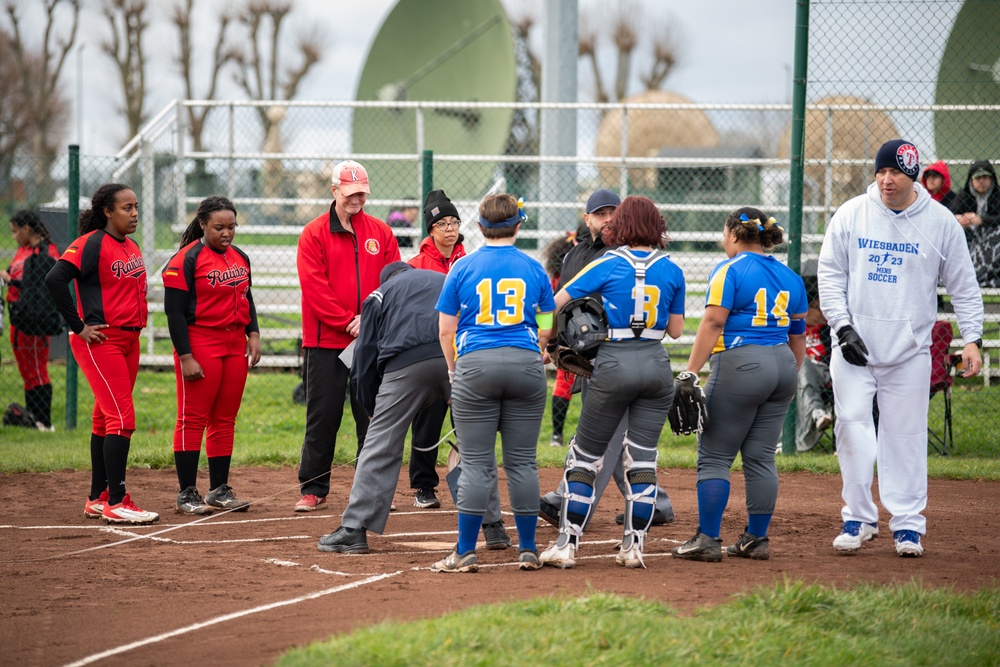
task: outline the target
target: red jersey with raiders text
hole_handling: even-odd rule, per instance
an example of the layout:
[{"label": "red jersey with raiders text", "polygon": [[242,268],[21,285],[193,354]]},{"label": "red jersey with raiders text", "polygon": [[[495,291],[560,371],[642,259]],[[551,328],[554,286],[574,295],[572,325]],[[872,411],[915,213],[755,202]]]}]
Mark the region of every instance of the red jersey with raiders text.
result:
[{"label": "red jersey with raiders text", "polygon": [[96,230],[81,236],[72,242],[60,258],[76,267],[80,273],[76,280],[77,313],[86,325],[106,324],[113,327],[144,327],[147,322],[147,279],[144,261],[139,247],[129,236],[120,241],[103,230]]},{"label": "red jersey with raiders text", "polygon": [[305,226],[298,242],[297,267],[302,294],[303,346],[309,348],[343,349],[356,339],[345,331],[352,319],[361,312],[362,303],[379,285],[380,272],[387,264],[400,260],[399,248],[391,228],[384,222],[361,211],[351,218],[352,233],[343,228],[331,204],[330,211],[313,220]]},{"label": "red jersey with raiders text", "polygon": [[221,252],[214,250],[199,239],[180,249],[169,261],[162,273],[164,287],[188,292],[188,310],[185,314],[188,324],[217,328],[224,328],[236,324],[241,330],[250,323],[250,304],[247,297],[251,284],[251,272],[249,257],[238,248],[231,245]]}]

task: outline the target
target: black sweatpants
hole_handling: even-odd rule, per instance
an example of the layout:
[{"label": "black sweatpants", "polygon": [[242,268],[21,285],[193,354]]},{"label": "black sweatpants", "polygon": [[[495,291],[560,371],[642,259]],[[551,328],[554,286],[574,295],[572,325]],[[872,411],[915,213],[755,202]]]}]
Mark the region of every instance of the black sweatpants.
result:
[{"label": "black sweatpants", "polygon": [[350,396],[351,409],[356,423],[357,453],[360,454],[368,428],[368,418],[362,406],[349,387],[349,370],[339,357],[343,349],[304,348],[303,381],[306,397],[306,419],[305,432],[298,475],[301,493],[325,497],[330,492],[330,470],[334,459],[336,440],[341,423],[346,397]]}]

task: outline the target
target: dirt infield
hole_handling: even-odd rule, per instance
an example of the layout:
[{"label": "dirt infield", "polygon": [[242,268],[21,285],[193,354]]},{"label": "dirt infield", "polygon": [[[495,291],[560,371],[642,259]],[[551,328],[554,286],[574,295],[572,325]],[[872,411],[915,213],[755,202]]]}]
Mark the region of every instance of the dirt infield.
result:
[{"label": "dirt infield", "polygon": [[[575,569],[520,572],[513,567],[516,551],[479,551],[479,574],[434,574],[426,568],[449,551],[455,540],[456,513],[442,481],[441,510],[415,510],[404,467],[396,497],[399,510],[391,516],[385,536],[368,534],[372,554],[349,556],[317,552],[317,537],[335,528],[349,493],[354,468],[336,469],[330,510],[303,515],[290,511],[298,497],[293,469],[235,469],[232,481],[241,497],[262,499],[247,514],[231,513],[188,526],[194,519],[172,513],[177,478],[172,470],[132,470],[128,485],[143,508],[162,512],[161,522],[154,527],[111,530],[81,514],[90,473],[64,472],[0,477],[0,573],[4,582],[4,613],[0,615],[2,664],[188,664],[237,665],[270,664],[287,648],[384,621],[424,618],[482,603],[601,590],[656,599],[682,611],[723,602],[734,593],[789,578],[843,587],[866,581],[881,583],[921,580],[925,585],[966,591],[997,583],[1000,572],[1000,518],[997,511],[1000,483],[931,480],[925,558],[904,560],[895,555],[883,515],[882,535],[853,556],[836,555],[830,544],[839,526],[839,477],[800,473],[782,476],[777,516],[771,530],[772,559],[761,563],[729,558],[719,564],[672,561],[668,550],[691,536],[697,524],[693,470],[661,470],[661,480],[674,500],[677,522],[652,529],[646,550],[647,570],[626,570],[613,563],[619,530],[612,520],[624,504],[613,489],[601,503]],[[744,527],[742,475],[734,475],[731,508],[723,524],[723,539],[729,544]],[[541,470],[543,491],[556,487],[561,470]],[[540,523],[539,547],[555,539],[556,529]],[[504,519],[513,538],[513,519]]]}]

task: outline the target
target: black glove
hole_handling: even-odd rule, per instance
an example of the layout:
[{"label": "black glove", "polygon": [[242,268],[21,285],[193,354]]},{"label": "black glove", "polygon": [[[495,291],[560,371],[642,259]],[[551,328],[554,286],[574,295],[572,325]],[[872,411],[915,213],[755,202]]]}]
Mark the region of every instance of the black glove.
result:
[{"label": "black glove", "polygon": [[570,348],[565,346],[559,345],[556,350],[554,357],[554,362],[558,368],[578,376],[589,378],[593,371],[593,365],[592,361],[584,357]]},{"label": "black glove", "polygon": [[699,383],[697,375],[688,371],[679,374],[675,380],[673,402],[669,412],[668,417],[674,435],[688,435],[692,433],[700,433],[707,427],[709,422],[706,399]]},{"label": "black glove", "polygon": [[867,358],[868,350],[864,342],[851,325],[845,325],[837,331],[839,343],[844,359],[849,363],[853,365],[862,367],[867,365]]}]

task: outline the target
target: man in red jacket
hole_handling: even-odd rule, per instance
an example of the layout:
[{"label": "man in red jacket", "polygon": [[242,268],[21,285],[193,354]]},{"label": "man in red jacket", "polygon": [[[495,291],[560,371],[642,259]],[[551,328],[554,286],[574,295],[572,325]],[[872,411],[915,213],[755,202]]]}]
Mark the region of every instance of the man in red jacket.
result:
[{"label": "man in red jacket", "polygon": [[[379,273],[389,263],[401,260],[397,243],[389,225],[363,211],[370,189],[367,171],[357,162],[346,160],[334,166],[331,187],[335,200],[328,211],[306,225],[298,241],[297,266],[301,290],[304,359],[303,376],[306,398],[306,426],[298,475],[302,497],[295,507],[297,513],[326,508],[336,440],[349,387],[349,368],[339,357],[359,334],[362,301],[379,286]],[[350,403],[356,424],[359,455],[367,430],[368,418],[351,390]]]}]

